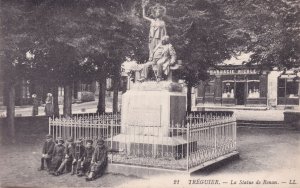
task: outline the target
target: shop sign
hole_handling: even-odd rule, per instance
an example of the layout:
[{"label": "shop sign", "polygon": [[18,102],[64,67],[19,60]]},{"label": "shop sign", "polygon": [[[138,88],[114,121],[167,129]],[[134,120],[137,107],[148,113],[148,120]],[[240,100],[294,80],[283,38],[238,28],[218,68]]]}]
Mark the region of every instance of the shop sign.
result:
[{"label": "shop sign", "polygon": [[287,74],[285,75],[281,75],[280,78],[283,78],[292,79],[298,76],[294,74],[295,75],[291,75]]},{"label": "shop sign", "polygon": [[228,69],[226,70],[209,70],[209,73],[212,75],[228,75],[243,74],[258,74],[258,71],[255,69]]}]

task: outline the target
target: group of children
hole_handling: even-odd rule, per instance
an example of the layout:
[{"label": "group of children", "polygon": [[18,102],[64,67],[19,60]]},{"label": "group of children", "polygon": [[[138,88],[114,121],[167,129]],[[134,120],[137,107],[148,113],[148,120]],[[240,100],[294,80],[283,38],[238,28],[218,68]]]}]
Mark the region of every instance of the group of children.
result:
[{"label": "group of children", "polygon": [[[71,172],[71,175],[83,176],[86,175],[86,181],[91,181],[103,175],[107,165],[107,155],[108,151],[103,139],[101,138],[97,140],[96,148],[93,147],[93,140],[86,140],[86,146],[83,145],[83,140],[79,139],[74,142],[73,138],[68,138],[64,145],[64,140],[60,137],[57,138],[55,143],[52,139],[52,135],[47,135],[46,140],[43,146],[41,162],[41,166],[38,170],[47,170],[51,175],[58,176],[62,174]],[[44,167],[46,162],[47,169]]]}]

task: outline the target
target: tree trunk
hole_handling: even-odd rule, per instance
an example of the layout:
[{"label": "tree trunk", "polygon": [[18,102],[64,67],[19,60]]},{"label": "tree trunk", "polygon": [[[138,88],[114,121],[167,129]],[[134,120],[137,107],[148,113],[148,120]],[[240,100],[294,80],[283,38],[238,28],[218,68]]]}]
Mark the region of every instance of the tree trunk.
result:
[{"label": "tree trunk", "polygon": [[12,144],[16,142],[15,131],[15,112],[15,84],[10,84],[8,87],[8,94],[7,111],[7,122],[8,138]]},{"label": "tree trunk", "polygon": [[118,113],[118,99],[119,85],[120,83],[119,76],[118,76],[114,78],[113,87],[113,113]]},{"label": "tree trunk", "polygon": [[97,113],[101,114],[105,113],[105,104],[106,88],[106,78],[102,78],[104,79],[99,79],[99,97],[97,109]]},{"label": "tree trunk", "polygon": [[65,86],[64,84],[64,96],[63,113],[64,117],[71,117],[72,115],[72,88],[70,84],[66,84]]},{"label": "tree trunk", "polygon": [[58,86],[56,85],[55,84],[52,88],[53,101],[54,117],[59,117],[59,111],[58,96]]},{"label": "tree trunk", "polygon": [[191,102],[192,104],[191,98],[192,86],[188,85],[187,86],[187,112],[191,112]]}]

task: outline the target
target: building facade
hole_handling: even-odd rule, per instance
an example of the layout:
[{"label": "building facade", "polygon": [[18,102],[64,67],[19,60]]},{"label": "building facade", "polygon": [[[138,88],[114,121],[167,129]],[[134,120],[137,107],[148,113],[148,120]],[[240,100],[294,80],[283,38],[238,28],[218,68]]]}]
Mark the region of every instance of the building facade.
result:
[{"label": "building facade", "polygon": [[290,72],[261,70],[257,67],[248,67],[241,65],[223,65],[225,66],[220,66],[216,69],[209,69],[210,79],[202,82],[197,88],[196,91],[195,103],[196,107],[207,106],[229,106],[233,107],[237,106],[256,107],[268,107],[291,106],[299,106],[299,77],[298,73],[291,71]]}]

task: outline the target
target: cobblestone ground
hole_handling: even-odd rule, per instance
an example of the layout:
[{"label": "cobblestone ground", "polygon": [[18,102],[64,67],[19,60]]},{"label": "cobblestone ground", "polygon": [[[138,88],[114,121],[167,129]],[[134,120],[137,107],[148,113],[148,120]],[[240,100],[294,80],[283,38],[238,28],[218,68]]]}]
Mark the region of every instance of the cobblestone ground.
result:
[{"label": "cobblestone ground", "polygon": [[[238,149],[240,153],[240,159],[225,164],[217,168],[203,170],[195,173],[186,179],[179,177],[180,182],[179,186],[189,186],[188,179],[196,179],[200,178],[211,179],[216,178],[225,181],[229,181],[233,179],[238,181],[237,177],[249,178],[254,181],[257,176],[267,179],[276,175],[277,178],[282,176],[282,181],[289,181],[289,179],[296,179],[300,184],[300,179],[297,179],[300,167],[299,160],[300,149],[299,145],[300,141],[300,132],[282,129],[238,128]],[[148,180],[142,179],[135,177],[119,175],[107,174],[93,182],[87,182],[82,178],[74,177],[67,174],[57,177],[49,175],[44,171],[40,172],[36,171],[40,164],[41,138],[31,137],[27,135],[22,142],[15,145],[6,145],[0,147],[0,186],[3,187],[118,187],[129,187],[136,186],[136,183],[142,183],[143,186],[152,187],[174,187],[173,183],[175,176],[158,177],[154,177]],[[208,187],[203,184],[202,187]],[[284,186],[275,186],[279,188]],[[298,186],[291,186],[296,188]]]}]

